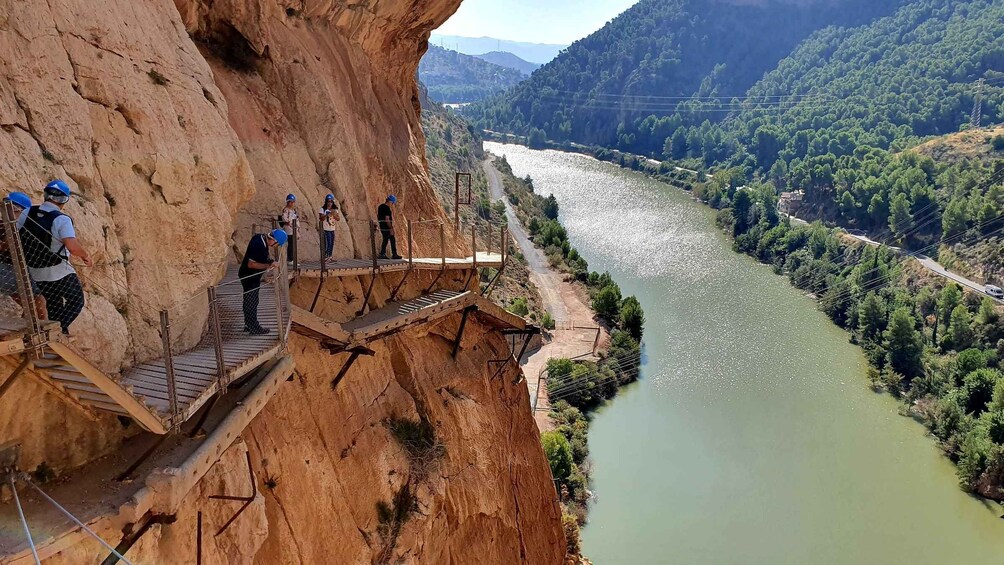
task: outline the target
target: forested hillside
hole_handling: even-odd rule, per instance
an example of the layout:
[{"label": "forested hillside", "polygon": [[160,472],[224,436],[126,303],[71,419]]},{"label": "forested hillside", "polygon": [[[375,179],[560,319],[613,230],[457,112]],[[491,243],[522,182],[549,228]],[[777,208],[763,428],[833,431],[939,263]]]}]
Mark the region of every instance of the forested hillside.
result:
[{"label": "forested hillside", "polygon": [[[517,88],[469,109],[469,114],[479,126],[527,135],[533,127],[542,130],[549,139],[618,147],[637,152],[661,152],[664,141],[682,122],[669,120],[682,103],[708,97],[741,95],[814,31],[831,24],[846,25],[860,24],[889,13],[900,3],[896,0],[849,0],[841,2],[767,2],[755,4],[712,0],[642,0],[601,29],[574,44]],[[726,116],[719,106],[701,113],[713,122]]]},{"label": "forested hillside", "polygon": [[482,54],[475,55],[475,57],[494,64],[516,70],[527,76],[528,76],[541,66],[540,64],[527,61],[511,53],[502,51],[494,51]]},{"label": "forested hillside", "polygon": [[506,90],[524,80],[525,76],[521,71],[491,63],[476,57],[441,48],[430,44],[427,52],[422,58],[419,68],[419,79],[427,86],[430,99],[440,103],[467,103],[477,101]]}]

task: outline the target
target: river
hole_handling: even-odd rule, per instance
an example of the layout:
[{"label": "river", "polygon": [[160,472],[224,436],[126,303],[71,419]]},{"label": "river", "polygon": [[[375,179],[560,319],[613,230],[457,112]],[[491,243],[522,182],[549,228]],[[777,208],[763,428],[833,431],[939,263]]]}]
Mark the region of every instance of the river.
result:
[{"label": "river", "polygon": [[595,497],[582,533],[584,554],[599,564],[975,564],[1004,562],[1004,524],[996,509],[960,491],[953,467],[918,423],[898,414],[898,406],[890,397],[872,392],[864,377],[866,363],[859,349],[804,296],[767,267],[732,251],[728,240],[714,225],[714,212],[677,189],[585,156],[486,142],[485,149],[507,158],[517,176],[531,175],[537,193],[556,195],[571,242],[597,271],[609,270],[627,295],[637,295],[647,314],[641,379],[596,413],[589,436]]}]

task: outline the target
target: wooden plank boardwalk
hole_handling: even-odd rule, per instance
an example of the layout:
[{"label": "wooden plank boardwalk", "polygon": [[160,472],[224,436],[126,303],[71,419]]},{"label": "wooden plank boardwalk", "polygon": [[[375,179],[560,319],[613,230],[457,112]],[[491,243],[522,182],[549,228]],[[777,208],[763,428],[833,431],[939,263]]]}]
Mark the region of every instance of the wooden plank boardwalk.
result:
[{"label": "wooden plank boardwalk", "polygon": [[[32,362],[32,366],[55,393],[87,412],[94,410],[131,417],[149,431],[162,434],[189,418],[213,396],[234,381],[248,374],[283,351],[290,315],[288,305],[284,304],[281,324],[275,285],[263,284],[260,289],[258,315],[259,323],[269,331],[267,335],[254,336],[244,332],[243,305],[243,290],[237,279],[237,266],[228,270],[226,277],[218,287],[217,299],[224,366],[219,368],[213,337],[206,327],[196,345],[184,351],[173,352],[171,359],[174,371],[178,414],[172,414],[168,390],[167,368],[164,357],[128,368],[118,377],[107,374],[87,360],[57,328],[46,343],[51,352]],[[0,322],[5,327],[12,327],[2,339],[23,340],[24,330],[17,330],[16,324]]]},{"label": "wooden plank boardwalk", "polygon": [[[377,259],[376,273],[400,272],[409,270],[409,268],[421,270],[460,270],[473,268],[476,257],[457,258],[446,257],[445,261],[442,257],[423,257],[414,259],[411,263],[406,259],[395,260],[391,259]],[[374,274],[374,268],[372,259],[343,259],[325,263],[324,268],[325,276],[338,277],[344,277]],[[321,263],[317,261],[302,261],[298,263],[296,271],[290,270],[290,274],[307,278],[319,278],[321,274]],[[496,268],[501,268],[503,264],[503,256],[498,253],[488,253],[478,252],[476,256],[477,267]]]}]

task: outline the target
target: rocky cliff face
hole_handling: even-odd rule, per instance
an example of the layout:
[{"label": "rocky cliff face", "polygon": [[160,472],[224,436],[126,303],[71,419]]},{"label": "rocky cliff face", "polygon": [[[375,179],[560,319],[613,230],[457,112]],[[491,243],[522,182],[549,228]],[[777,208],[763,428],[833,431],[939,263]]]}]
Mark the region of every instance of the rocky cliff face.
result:
[{"label": "rocky cliff face", "polygon": [[[219,278],[235,249],[242,251],[251,227],[278,213],[286,192],[299,195],[303,215],[310,218],[327,192],[335,194],[349,220],[338,235],[337,257],[359,255],[369,248],[368,221],[387,193],[400,196],[399,216],[415,220],[444,218],[427,178],[414,75],[428,32],[457,8],[457,0],[401,0],[381,2],[246,0],[13,0],[0,6],[0,145],[10,157],[0,164],[0,185],[27,190],[36,198],[49,177],[67,177],[78,195],[68,209],[99,265],[80,271],[88,293],[88,309],[72,329],[82,350],[109,370],[157,355],[156,311],[177,304]],[[453,361],[448,348],[458,321],[449,318],[435,326],[400,334],[377,345],[375,357],[361,359],[335,391],[329,383],[347,356],[332,356],[307,339],[292,340],[298,378],[284,387],[231,450],[250,448],[261,500],[224,535],[206,544],[207,562],[251,563],[472,562],[560,562],[563,544],[553,487],[526,402],[525,384],[516,385],[514,366],[494,378],[488,360],[505,356],[505,340],[478,323],[469,325],[460,355]],[[78,465],[112,449],[130,432],[113,419],[85,420],[28,379],[13,387],[2,405],[30,402],[38,408],[32,416],[0,409],[0,439],[23,437],[25,469],[44,461],[58,470]],[[245,458],[230,453],[185,501],[174,525],[155,527],[135,549],[139,562],[191,563],[196,510],[207,511],[207,528],[221,526],[222,503],[205,499],[209,490],[240,490]],[[319,311],[341,322],[361,305],[362,280],[326,281]],[[437,230],[417,229],[415,253],[440,251]],[[432,280],[413,277],[401,296],[414,296]],[[381,305],[397,281],[381,280],[373,299]],[[316,290],[298,282],[293,301],[307,300]],[[449,251],[467,251],[463,241],[449,239]],[[58,426],[74,443],[51,439]]]}]

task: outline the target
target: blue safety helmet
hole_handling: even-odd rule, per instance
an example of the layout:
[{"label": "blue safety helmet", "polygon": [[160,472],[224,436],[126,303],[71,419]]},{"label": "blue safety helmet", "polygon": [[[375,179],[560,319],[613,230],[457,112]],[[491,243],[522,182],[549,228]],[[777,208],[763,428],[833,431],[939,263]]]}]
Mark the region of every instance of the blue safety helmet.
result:
[{"label": "blue safety helmet", "polygon": [[335,199],[334,195],[329,193],[329,194],[326,195],[325,200],[326,201],[331,201]]},{"label": "blue safety helmet", "polygon": [[397,200],[396,196],[392,194],[387,197],[387,200],[393,204],[396,204]]},{"label": "blue safety helmet", "polygon": [[16,205],[24,209],[29,209],[32,205],[30,197],[26,194],[22,192],[16,191],[9,194],[4,200],[12,202]]},{"label": "blue safety helmet", "polygon": [[296,200],[296,196],[293,194],[291,193],[287,195],[286,200],[288,202],[295,202]]},{"label": "blue safety helmet", "polygon": [[285,245],[287,243],[288,237],[284,230],[276,229],[271,232],[271,237],[276,241],[279,246]]},{"label": "blue safety helmet", "polygon": [[48,183],[44,189],[45,199],[61,204],[65,204],[69,199],[71,195],[71,190],[68,184],[59,178]]}]

